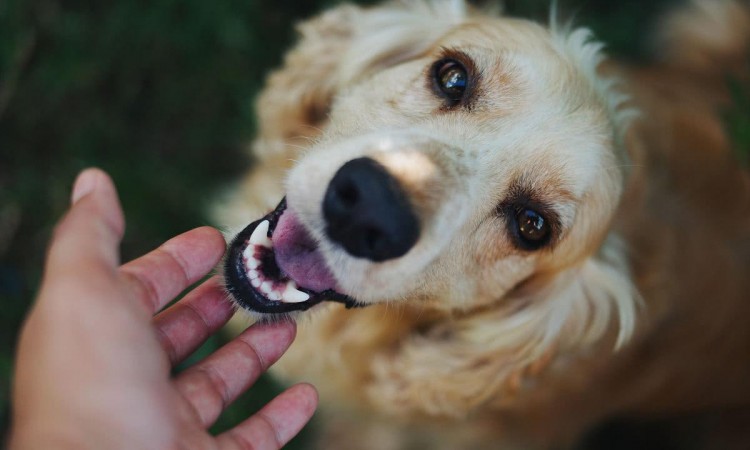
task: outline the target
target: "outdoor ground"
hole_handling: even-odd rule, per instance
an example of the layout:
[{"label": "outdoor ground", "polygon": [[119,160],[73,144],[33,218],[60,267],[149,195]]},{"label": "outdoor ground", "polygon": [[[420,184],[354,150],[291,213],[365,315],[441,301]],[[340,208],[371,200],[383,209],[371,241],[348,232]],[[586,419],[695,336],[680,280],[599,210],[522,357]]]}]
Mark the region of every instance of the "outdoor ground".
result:
[{"label": "outdoor ground", "polygon": [[[7,429],[10,412],[9,389],[16,336],[22,319],[33,298],[38,283],[45,246],[54,223],[67,206],[70,185],[79,169],[96,165],[110,172],[119,188],[129,226],[121,249],[125,261],[143,253],[176,234],[211,222],[205,213],[207,203],[249,167],[246,149],[254,131],[253,100],[268,70],[279,64],[283,52],[294,40],[292,23],[336,2],[332,1],[256,0],[121,0],[114,2],[95,0],[0,0],[0,444]],[[637,63],[649,57],[643,42],[659,13],[675,1],[636,0],[612,2],[605,0],[560,0],[561,11],[592,27],[613,54]],[[242,419],[280,389],[270,379],[263,379],[256,388],[236,402],[214,428],[219,431]],[[750,147],[750,97],[737,91],[738,108],[727,112],[727,125],[743,149]],[[550,2],[538,0],[504,2],[508,12],[546,21]],[[222,345],[221,336],[210,340],[194,358],[198,358]],[[305,434],[289,448],[305,448]]]}]

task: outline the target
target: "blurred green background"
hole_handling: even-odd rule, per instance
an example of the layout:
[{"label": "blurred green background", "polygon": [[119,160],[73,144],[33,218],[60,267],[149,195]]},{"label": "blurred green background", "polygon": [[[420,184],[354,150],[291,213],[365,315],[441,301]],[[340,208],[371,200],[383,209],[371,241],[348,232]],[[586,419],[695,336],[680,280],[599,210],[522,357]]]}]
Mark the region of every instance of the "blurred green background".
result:
[{"label": "blurred green background", "polygon": [[[253,100],[268,70],[278,65],[285,49],[294,41],[293,23],[337,2],[333,1],[187,0],[0,0],[0,443],[7,428],[10,414],[9,388],[17,330],[36,290],[46,243],[55,222],[67,206],[70,186],[77,172],[88,166],[100,166],[112,175],[119,189],[129,225],[122,247],[124,260],[132,259],[178,233],[212,222],[206,214],[208,202],[250,167],[246,149],[254,131]],[[614,55],[636,61],[647,59],[644,36],[670,1],[637,0],[614,2],[606,0],[568,0],[560,2],[564,14],[592,27]],[[267,378],[235,403],[214,428],[219,431],[241,420],[280,389]],[[750,141],[750,98],[737,90],[742,108],[727,112],[728,127],[747,145]],[[545,0],[505,1],[507,12],[546,21],[550,3]],[[194,356],[193,361],[222,345],[222,337],[214,337]],[[305,433],[289,448],[305,448]]]}]

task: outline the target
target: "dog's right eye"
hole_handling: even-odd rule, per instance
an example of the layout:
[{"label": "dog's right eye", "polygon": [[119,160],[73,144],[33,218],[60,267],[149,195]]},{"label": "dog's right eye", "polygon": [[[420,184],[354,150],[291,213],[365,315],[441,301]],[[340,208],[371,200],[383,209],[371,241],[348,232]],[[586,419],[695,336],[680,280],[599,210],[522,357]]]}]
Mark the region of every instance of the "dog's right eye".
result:
[{"label": "dog's right eye", "polygon": [[465,96],[469,83],[469,76],[465,67],[458,61],[451,59],[437,61],[433,67],[433,80],[437,93],[448,101],[449,106],[454,106],[462,101]]}]

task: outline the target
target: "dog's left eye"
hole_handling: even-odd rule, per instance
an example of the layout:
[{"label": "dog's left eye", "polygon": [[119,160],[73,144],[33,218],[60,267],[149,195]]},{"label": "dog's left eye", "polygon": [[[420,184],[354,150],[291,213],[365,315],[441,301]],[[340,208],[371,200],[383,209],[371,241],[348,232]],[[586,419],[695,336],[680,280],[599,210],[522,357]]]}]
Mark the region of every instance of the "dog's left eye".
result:
[{"label": "dog's left eye", "polygon": [[516,215],[516,224],[519,237],[524,247],[530,250],[535,250],[545,245],[550,240],[551,228],[546,218],[536,211],[528,208],[523,208],[518,211]]},{"label": "dog's left eye", "polygon": [[440,61],[434,65],[433,72],[433,78],[439,94],[447,99],[452,107],[463,99],[469,83],[469,76],[465,67],[457,61],[449,59]]}]

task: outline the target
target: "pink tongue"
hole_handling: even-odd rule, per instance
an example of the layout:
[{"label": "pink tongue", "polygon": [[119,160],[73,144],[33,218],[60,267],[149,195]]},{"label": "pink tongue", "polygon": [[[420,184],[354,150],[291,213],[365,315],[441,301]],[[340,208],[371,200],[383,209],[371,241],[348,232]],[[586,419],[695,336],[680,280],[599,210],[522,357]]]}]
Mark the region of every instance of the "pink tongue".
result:
[{"label": "pink tongue", "polygon": [[325,263],[316,243],[293,213],[288,209],[281,215],[271,238],[275,256],[276,262],[283,273],[296,282],[298,286],[317,292],[321,292],[331,289],[336,289],[336,281]]}]

